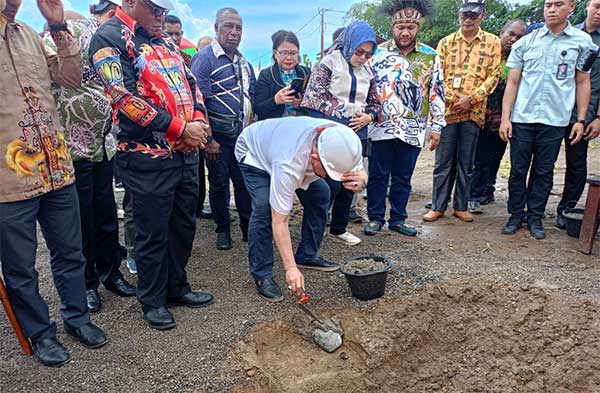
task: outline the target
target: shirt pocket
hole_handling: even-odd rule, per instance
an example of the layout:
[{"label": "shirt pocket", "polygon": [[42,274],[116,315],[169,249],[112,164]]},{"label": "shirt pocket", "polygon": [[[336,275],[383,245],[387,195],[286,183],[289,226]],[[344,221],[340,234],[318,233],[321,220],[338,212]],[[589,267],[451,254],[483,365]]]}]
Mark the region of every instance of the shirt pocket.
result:
[{"label": "shirt pocket", "polygon": [[523,72],[530,73],[541,73],[544,71],[543,52],[542,50],[527,50],[523,55],[523,61],[524,65]]},{"label": "shirt pocket", "polygon": [[579,52],[576,51],[572,49],[569,49],[564,57],[559,58],[559,64],[567,64],[567,79],[571,79],[574,78]]}]

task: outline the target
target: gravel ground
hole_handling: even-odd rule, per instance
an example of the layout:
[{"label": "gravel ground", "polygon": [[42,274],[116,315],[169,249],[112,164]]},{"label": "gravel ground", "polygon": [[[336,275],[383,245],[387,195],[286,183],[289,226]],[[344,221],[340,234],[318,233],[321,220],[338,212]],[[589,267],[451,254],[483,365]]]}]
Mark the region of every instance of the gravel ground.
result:
[{"label": "gravel ground", "polygon": [[[121,299],[103,289],[100,292],[104,302],[103,310],[94,316],[94,321],[108,332],[110,344],[98,350],[86,350],[59,328],[59,338],[72,352],[73,362],[59,369],[44,368],[32,358],[22,355],[4,314],[0,312],[0,392],[7,392],[180,392],[223,392],[244,381],[247,375],[229,364],[230,348],[256,324],[278,318],[303,318],[289,296],[280,304],[269,304],[259,299],[247,271],[246,248],[236,227],[234,233],[235,249],[225,252],[215,250],[212,221],[200,220],[188,273],[193,288],[212,292],[218,301],[208,308],[197,310],[179,308],[174,310],[178,325],[175,330],[160,332],[149,329],[143,321],[140,307],[135,299]],[[551,196],[546,224],[549,238],[542,242],[531,239],[525,229],[513,237],[503,237],[498,233],[506,218],[506,179],[501,179],[497,203],[485,207],[485,214],[476,218],[473,224],[461,223],[450,215],[436,223],[424,225],[420,220],[424,202],[429,196],[434,155],[424,151],[413,181],[413,193],[409,206],[412,223],[420,228],[418,238],[407,238],[387,230],[369,239],[360,232],[361,225],[352,225],[350,231],[362,237],[363,243],[356,247],[348,247],[327,238],[322,249],[323,256],[339,262],[353,256],[375,253],[387,256],[394,263],[388,282],[387,297],[411,294],[426,283],[454,278],[481,279],[500,279],[512,282],[535,282],[565,295],[600,301],[600,245],[598,241],[592,257],[577,253],[579,242],[552,228],[554,206],[559,196]],[[317,309],[353,307],[360,309],[372,307],[376,302],[360,302],[353,300],[341,273],[329,274],[306,272],[307,288]],[[51,280],[47,252],[42,239],[38,252],[38,268],[40,276],[40,291],[49,303],[51,316],[56,320],[59,316],[58,297]],[[600,173],[600,150],[597,145],[590,150],[590,172]],[[561,191],[564,162],[562,156],[557,166],[554,193]],[[299,232],[295,219],[292,236],[297,240]],[[282,269],[277,266],[277,279],[283,284]],[[365,202],[360,203],[364,213]]]}]

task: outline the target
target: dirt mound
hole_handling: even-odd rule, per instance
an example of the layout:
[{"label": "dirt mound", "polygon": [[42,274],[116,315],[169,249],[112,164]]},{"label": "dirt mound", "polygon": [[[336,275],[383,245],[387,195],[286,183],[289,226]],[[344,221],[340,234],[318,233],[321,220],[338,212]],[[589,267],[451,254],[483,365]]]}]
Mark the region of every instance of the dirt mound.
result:
[{"label": "dirt mound", "polygon": [[333,314],[342,321],[346,333],[343,346],[333,354],[327,354],[302,337],[298,331],[305,321],[301,316],[290,316],[289,321],[272,321],[257,327],[233,350],[234,365],[248,376],[247,383],[232,390],[237,393],[262,392],[494,392],[600,392],[600,305],[589,301],[573,299],[552,291],[542,283],[516,285],[503,282],[473,283],[463,280],[429,285],[411,296],[384,299],[360,309],[339,310]]}]

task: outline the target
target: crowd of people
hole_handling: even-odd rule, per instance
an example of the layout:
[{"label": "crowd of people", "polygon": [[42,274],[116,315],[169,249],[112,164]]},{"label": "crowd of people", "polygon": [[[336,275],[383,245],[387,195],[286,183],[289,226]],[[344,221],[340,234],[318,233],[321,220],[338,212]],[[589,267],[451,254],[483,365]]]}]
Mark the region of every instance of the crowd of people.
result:
[{"label": "crowd of people", "polygon": [[[284,268],[287,287],[298,296],[306,290],[301,268],[333,273],[340,266],[318,255],[327,228],[332,239],[353,247],[362,240],[347,230],[349,221],[361,220],[355,209],[358,195],[366,192],[368,221],[362,232],[374,236],[385,227],[406,236],[417,236],[418,230],[407,223],[411,181],[421,149],[435,150],[432,197],[422,221],[431,222],[443,217],[452,199],[453,215],[467,223],[494,199],[496,176],[507,145],[510,140],[509,218],[501,233],[514,235],[525,222],[533,238],[544,239],[543,219],[553,182],[554,166],[564,139],[567,159],[565,184],[555,226],[565,228],[562,211],[577,204],[585,186],[588,142],[600,135],[600,62],[595,62],[600,42],[600,0],[588,0],[586,21],[573,27],[568,20],[576,5],[572,0],[545,0],[544,23],[529,26],[521,20],[508,21],[497,36],[480,29],[486,14],[485,0],[460,0],[459,29],[441,40],[435,49],[417,41],[421,21],[432,13],[431,0],[388,0],[380,9],[390,17],[391,40],[383,41],[366,21],[355,21],[335,33],[333,44],[311,70],[300,64],[300,42],[293,32],[281,30],[272,34],[273,64],[255,76],[254,68],[239,50],[243,29],[242,16],[233,8],[220,8],[214,23],[215,37],[202,37],[195,46],[184,37],[181,20],[168,12],[174,8],[170,0],[102,0],[90,6],[90,18],[65,10],[59,0],[38,0],[38,7],[48,24],[41,34],[16,19],[22,0],[0,0],[0,83],[4,98],[0,112],[1,182],[0,189],[0,256],[4,281],[17,318],[42,365],[57,367],[70,361],[70,352],[56,339],[56,326],[40,293],[35,269],[38,221],[49,249],[53,278],[60,297],[64,330],[90,349],[106,345],[108,335],[91,321],[90,313],[101,310],[100,285],[122,297],[137,296],[148,326],[162,331],[177,326],[169,307],[203,308],[215,302],[212,294],[191,289],[186,271],[199,218],[212,218],[216,226],[215,247],[223,252],[232,248],[231,191],[235,202],[242,240],[248,243],[249,270],[260,296],[270,302],[282,301],[283,293],[273,274],[275,243]],[[301,236],[295,254],[288,224],[296,198],[303,207]],[[121,250],[113,178],[122,183],[126,253]],[[125,254],[129,271],[137,275],[137,286],[127,282],[120,269]]]}]

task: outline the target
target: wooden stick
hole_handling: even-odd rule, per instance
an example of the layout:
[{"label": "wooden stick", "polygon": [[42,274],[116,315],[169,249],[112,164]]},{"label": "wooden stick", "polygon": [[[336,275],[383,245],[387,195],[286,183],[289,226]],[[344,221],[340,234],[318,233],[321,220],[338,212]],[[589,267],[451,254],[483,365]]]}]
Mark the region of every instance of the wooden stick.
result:
[{"label": "wooden stick", "polygon": [[0,277],[0,299],[2,303],[8,318],[12,326],[16,336],[23,351],[26,355],[33,356],[33,350],[30,341],[26,338],[20,325],[15,315],[12,307],[10,303],[6,289],[3,281]]}]

